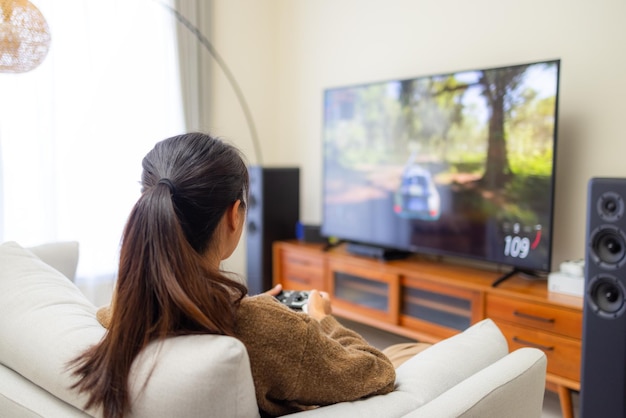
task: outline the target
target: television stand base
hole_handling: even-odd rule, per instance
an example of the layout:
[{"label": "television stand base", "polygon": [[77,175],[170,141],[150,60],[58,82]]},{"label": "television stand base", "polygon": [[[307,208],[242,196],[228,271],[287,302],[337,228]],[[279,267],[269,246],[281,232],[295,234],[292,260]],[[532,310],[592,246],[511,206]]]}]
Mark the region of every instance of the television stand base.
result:
[{"label": "television stand base", "polygon": [[518,268],[514,268],[514,269],[500,277],[493,282],[491,286],[496,287],[501,283],[507,280],[513,276],[517,274],[522,274],[533,277],[539,277],[536,273],[530,270],[527,270]]},{"label": "television stand base", "polygon": [[352,243],[347,243],[346,250],[351,254],[369,257],[387,261],[407,258],[411,253],[409,252],[364,244]]}]

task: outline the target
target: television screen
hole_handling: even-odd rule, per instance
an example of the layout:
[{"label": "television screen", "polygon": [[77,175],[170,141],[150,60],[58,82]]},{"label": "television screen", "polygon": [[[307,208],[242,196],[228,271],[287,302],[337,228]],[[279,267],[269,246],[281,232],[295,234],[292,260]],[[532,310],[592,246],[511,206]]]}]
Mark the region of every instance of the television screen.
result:
[{"label": "television screen", "polygon": [[323,162],[323,210],[322,235],[346,241],[420,253],[468,257],[535,272],[550,271],[558,92],[560,61],[554,60],[520,65],[459,72],[327,89],[324,93]]}]

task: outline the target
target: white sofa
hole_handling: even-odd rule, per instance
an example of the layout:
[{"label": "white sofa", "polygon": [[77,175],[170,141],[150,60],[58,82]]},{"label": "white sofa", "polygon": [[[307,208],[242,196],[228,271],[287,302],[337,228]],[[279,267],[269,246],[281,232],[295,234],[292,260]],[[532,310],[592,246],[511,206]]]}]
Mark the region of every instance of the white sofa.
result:
[{"label": "white sofa", "polygon": [[[96,308],[61,271],[73,273],[77,260],[67,256],[73,247],[63,243],[38,253],[39,258],[14,242],[0,244],[0,417],[73,417],[100,416],[100,410],[83,410],[85,398],[69,388],[73,380],[66,367],[68,361],[101,338],[105,331],[98,323],[95,316]],[[387,395],[333,405],[292,415],[304,418],[327,417],[391,418],[398,417],[490,417],[527,418],[540,417],[544,392],[546,357],[540,350],[525,348],[509,353],[505,339],[491,320],[484,320],[455,336],[434,345],[398,367],[396,390]],[[131,375],[132,417],[259,417],[246,350],[238,340],[226,336],[198,335],[170,338],[160,345],[152,344],[135,361]]]}]

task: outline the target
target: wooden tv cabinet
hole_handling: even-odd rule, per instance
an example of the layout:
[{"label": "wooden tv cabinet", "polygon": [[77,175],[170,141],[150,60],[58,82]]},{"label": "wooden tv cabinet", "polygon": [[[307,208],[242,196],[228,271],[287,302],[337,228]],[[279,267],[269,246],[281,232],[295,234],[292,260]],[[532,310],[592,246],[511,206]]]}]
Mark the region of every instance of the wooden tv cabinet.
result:
[{"label": "wooden tv cabinet", "polygon": [[349,254],[341,245],[325,252],[322,244],[309,244],[296,241],[280,241],[273,244],[273,283],[282,285],[285,289],[302,290],[319,289],[329,293],[333,301],[333,314],[420,341],[433,343],[451,336],[485,318],[491,318],[496,322],[508,340],[510,351],[526,345],[544,350],[548,359],[546,387],[558,393],[564,417],[573,417],[571,391],[580,391],[580,370],[583,298],[547,292],[546,280],[535,280],[514,276],[492,288],[492,283],[505,273],[449,263],[417,256],[395,261],[385,261]]}]

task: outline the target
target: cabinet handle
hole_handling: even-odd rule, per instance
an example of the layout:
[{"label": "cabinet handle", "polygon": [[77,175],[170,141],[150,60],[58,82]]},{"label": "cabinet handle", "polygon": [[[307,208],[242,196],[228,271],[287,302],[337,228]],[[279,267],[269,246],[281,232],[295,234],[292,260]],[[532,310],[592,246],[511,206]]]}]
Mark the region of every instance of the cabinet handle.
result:
[{"label": "cabinet handle", "polygon": [[546,351],[552,351],[554,350],[554,346],[548,346],[536,343],[531,342],[517,337],[518,336],[515,336],[511,339],[515,342],[520,344],[529,346],[537,348]]},{"label": "cabinet handle", "polygon": [[301,278],[303,277],[289,275],[287,278],[288,280],[301,283],[306,284],[308,285],[310,281],[308,278]]},{"label": "cabinet handle", "polygon": [[306,266],[311,264],[311,262],[307,260],[304,260],[299,258],[289,257],[287,260],[287,264],[292,264]]},{"label": "cabinet handle", "polygon": [[513,313],[515,317],[516,316],[522,318],[548,323],[554,323],[556,319],[552,318],[547,318],[534,315],[528,314],[515,310]]}]

